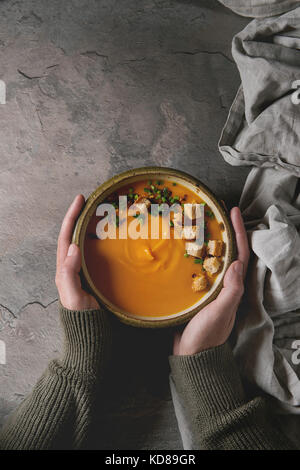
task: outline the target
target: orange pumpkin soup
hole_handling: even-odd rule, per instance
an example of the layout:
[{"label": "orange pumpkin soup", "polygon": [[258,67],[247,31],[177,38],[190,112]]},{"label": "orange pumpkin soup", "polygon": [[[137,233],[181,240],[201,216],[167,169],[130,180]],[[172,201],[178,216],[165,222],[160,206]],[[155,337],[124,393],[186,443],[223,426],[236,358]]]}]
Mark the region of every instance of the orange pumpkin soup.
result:
[{"label": "orange pumpkin soup", "polygon": [[[216,219],[209,206],[202,201],[196,194],[180,184],[157,180],[159,181],[139,181],[129,186],[125,186],[109,197],[105,202],[111,202],[117,207],[119,195],[127,195],[129,205],[142,199],[152,203],[157,203],[204,204],[205,224],[205,240],[201,254],[194,256],[186,251],[186,239],[177,239],[173,237],[174,221],[171,215],[171,222],[161,214],[153,215],[149,209],[148,222],[150,227],[152,217],[159,217],[159,239],[151,239],[150,234],[148,239],[137,238],[119,239],[118,235],[122,221],[117,223],[116,232],[116,239],[108,238],[101,240],[95,236],[97,223],[100,219],[95,213],[87,227],[84,246],[84,255],[87,268],[95,286],[111,303],[130,314],[146,317],[155,317],[172,315],[190,307],[201,299],[210,289],[221,269],[223,257],[223,245],[222,227]],[[168,227],[172,236],[168,239],[164,239],[163,234]],[[128,224],[135,218],[128,215]]]}]

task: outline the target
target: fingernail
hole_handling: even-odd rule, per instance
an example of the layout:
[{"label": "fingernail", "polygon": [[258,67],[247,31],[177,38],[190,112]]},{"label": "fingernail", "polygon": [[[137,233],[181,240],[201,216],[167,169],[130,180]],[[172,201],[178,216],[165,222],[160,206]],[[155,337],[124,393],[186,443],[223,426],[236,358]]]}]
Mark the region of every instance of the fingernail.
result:
[{"label": "fingernail", "polygon": [[71,244],[69,247],[68,251],[67,256],[72,256],[74,253],[76,244],[75,246],[75,244]]},{"label": "fingernail", "polygon": [[242,276],[243,274],[243,263],[239,260],[235,263],[234,268],[238,275]]}]

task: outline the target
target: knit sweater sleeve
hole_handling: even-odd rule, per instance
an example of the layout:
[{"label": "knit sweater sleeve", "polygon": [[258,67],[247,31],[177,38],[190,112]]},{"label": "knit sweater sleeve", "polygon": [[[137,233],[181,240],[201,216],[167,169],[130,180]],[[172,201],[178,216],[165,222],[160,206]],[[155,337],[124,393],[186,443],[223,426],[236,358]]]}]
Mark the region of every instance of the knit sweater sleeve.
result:
[{"label": "knit sweater sleeve", "polygon": [[194,449],[231,450],[247,449],[251,450],[264,449],[275,450],[294,449],[294,446],[274,424],[268,412],[268,405],[265,399],[261,397],[257,397],[249,401],[247,400],[233,355],[229,345],[226,343],[220,346],[190,356],[170,356],[171,376],[188,421],[190,422]]},{"label": "knit sweater sleeve", "polygon": [[101,310],[71,311],[60,306],[60,316],[65,334],[65,344],[63,356],[58,360],[52,360],[30,394],[8,420],[0,435],[0,449],[56,449],[79,448],[83,446],[87,437],[91,422],[93,399],[95,395],[95,388],[101,381],[108,351],[110,347],[110,329],[106,312]]}]

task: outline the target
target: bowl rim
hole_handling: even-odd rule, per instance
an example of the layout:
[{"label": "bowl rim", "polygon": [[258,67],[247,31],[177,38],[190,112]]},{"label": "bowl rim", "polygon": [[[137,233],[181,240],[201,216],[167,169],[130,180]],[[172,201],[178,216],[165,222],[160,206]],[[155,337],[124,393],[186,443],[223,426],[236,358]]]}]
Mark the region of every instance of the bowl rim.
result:
[{"label": "bowl rim", "polygon": [[230,264],[236,259],[237,251],[234,230],[226,207],[224,201],[218,199],[214,193],[203,183],[197,178],[177,169],[167,167],[151,166],[147,166],[128,170],[114,176],[106,181],[95,189],[87,199],[80,213],[75,225],[73,232],[72,242],[83,247],[84,235],[83,227],[87,216],[91,216],[90,212],[94,205],[96,200],[106,191],[134,176],[146,176],[152,174],[158,174],[170,177],[174,176],[194,186],[200,189],[213,201],[222,216],[227,234],[228,240],[228,257],[219,284],[201,305],[198,305],[182,315],[167,319],[157,320],[150,320],[133,317],[120,310],[113,305],[108,303],[106,298],[95,287],[85,265],[83,249],[81,250],[82,264],[82,268],[80,274],[84,289],[88,291],[96,298],[100,305],[106,308],[120,319],[124,323],[133,326],[147,328],[153,328],[174,327],[185,323],[216,298],[223,286],[224,275]]}]

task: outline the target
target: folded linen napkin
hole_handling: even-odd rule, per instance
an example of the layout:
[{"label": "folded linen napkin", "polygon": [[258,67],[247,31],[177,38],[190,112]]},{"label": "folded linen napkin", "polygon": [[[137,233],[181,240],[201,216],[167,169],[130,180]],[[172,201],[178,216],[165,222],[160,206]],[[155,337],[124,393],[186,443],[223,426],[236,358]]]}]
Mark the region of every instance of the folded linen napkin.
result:
[{"label": "folded linen napkin", "polygon": [[219,0],[222,4],[241,16],[254,17],[256,18],[263,17],[273,16],[281,14],[294,8],[300,3],[298,0]]},{"label": "folded linen napkin", "polygon": [[[246,300],[243,305],[243,312],[236,318],[234,354],[240,364],[246,379],[279,400],[281,404],[300,406],[300,372],[292,361],[292,355],[281,354],[280,348],[273,343],[276,333],[274,323],[275,317],[300,309],[300,204],[299,187],[300,165],[300,106],[293,98],[295,81],[300,79],[300,7],[280,16],[252,21],[245,29],[233,38],[232,53],[238,67],[242,82],[230,111],[219,142],[219,149],[225,160],[232,165],[250,165],[254,167],[248,176],[240,201],[240,205],[246,225],[253,254],[246,283]],[[286,343],[283,350],[291,349],[294,342],[294,327],[290,326],[290,349]]]},{"label": "folded linen napkin", "polygon": [[[274,397],[274,409],[286,413],[300,414],[300,364],[295,359],[295,342],[300,339],[300,197],[299,193],[300,159],[300,107],[297,89],[297,82],[300,78],[300,8],[295,8],[299,2],[287,1],[223,1],[222,3],[240,14],[253,17],[277,15],[289,9],[294,9],[280,16],[254,20],[233,39],[232,52],[241,76],[241,84],[231,108],[219,142],[219,150],[226,161],[232,165],[246,165],[254,167],[249,174],[241,197],[240,204],[249,237],[252,253],[246,284],[245,300],[239,310],[232,338],[233,350],[245,382],[252,385],[251,390],[258,389]],[[178,395],[171,378],[171,389],[175,410],[185,449],[193,448],[193,438]],[[290,437],[298,438],[294,431]]]}]

